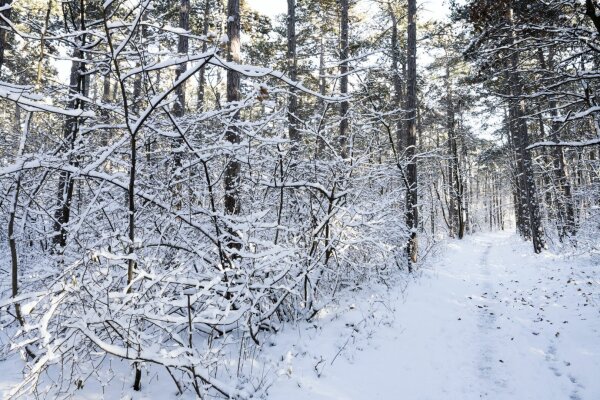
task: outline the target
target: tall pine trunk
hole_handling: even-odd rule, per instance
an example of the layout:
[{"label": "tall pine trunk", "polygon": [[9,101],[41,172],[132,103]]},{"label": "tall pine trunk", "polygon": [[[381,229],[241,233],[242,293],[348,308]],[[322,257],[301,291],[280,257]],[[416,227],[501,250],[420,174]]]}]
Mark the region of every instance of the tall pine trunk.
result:
[{"label": "tall pine trunk", "polygon": [[407,189],[406,200],[406,224],[409,231],[409,236],[407,244],[407,254],[408,258],[409,272],[413,270],[412,264],[417,262],[418,248],[417,243],[418,211],[417,172],[416,147],[416,141],[417,137],[416,126],[417,87],[416,62],[417,51],[416,46],[416,36],[417,32],[416,23],[417,13],[416,0],[408,0],[408,27],[407,50],[407,96],[406,103],[407,116],[406,127],[406,154],[408,161],[407,170],[405,176]]},{"label": "tall pine trunk", "polygon": [[[200,113],[204,110],[205,102],[206,70],[206,66],[202,66],[199,72],[199,80],[197,92],[197,109]],[[204,37],[207,37],[209,29],[210,0],[205,0],[203,14],[203,33]],[[207,50],[207,41],[205,40],[202,45],[202,51],[204,54]]]},{"label": "tall pine trunk", "polygon": [[[231,157],[228,161],[226,166],[224,178],[224,187],[225,191],[224,202],[225,213],[229,215],[238,215],[240,212],[240,199],[239,190],[241,174],[241,164],[236,158],[235,154],[237,145],[241,142],[240,128],[236,125],[239,119],[239,111],[234,115],[226,129],[225,138],[231,147]],[[241,60],[240,25],[240,4],[239,0],[228,0],[228,17],[227,22],[228,48],[227,61],[239,64]],[[239,102],[241,98],[240,89],[240,74],[236,71],[232,69],[227,69],[227,102]],[[228,248],[237,249],[241,248],[240,243],[236,241],[235,233],[230,229],[231,238],[229,239]]]},{"label": "tall pine trunk", "polygon": [[[553,163],[553,172],[555,183],[558,187],[557,206],[560,217],[560,226],[558,226],[559,236],[561,241],[567,236],[575,234],[575,216],[571,188],[566,170],[566,165],[564,155],[563,148],[559,146],[552,147]],[[561,125],[558,121],[558,106],[556,101],[553,97],[549,102],[550,114],[552,118],[551,130],[549,139],[555,142],[559,142],[559,138],[558,134]],[[547,67],[552,71],[554,68],[553,55],[551,51],[547,63],[544,54],[543,49],[539,48],[538,53],[541,67],[544,71]]]},{"label": "tall pine trunk", "polygon": [[[510,57],[510,85],[511,93],[510,106],[513,111],[513,115],[515,128],[515,134],[513,138],[517,152],[518,161],[518,173],[521,183],[521,194],[520,198],[523,214],[527,219],[528,225],[527,229],[529,233],[536,253],[540,253],[545,246],[540,213],[532,162],[531,154],[527,149],[529,142],[529,135],[527,122],[524,118],[526,113],[522,90],[522,82],[518,71],[519,67],[519,53],[513,50]],[[513,9],[509,7],[507,16],[511,29],[510,44],[514,44],[516,35],[514,28]]]},{"label": "tall pine trunk", "polygon": [[[319,51],[319,92],[321,96],[325,96],[326,91],[325,68],[325,49],[324,38],[325,32],[322,27],[320,38]],[[316,156],[319,157],[323,154],[326,146],[326,142],[322,135],[323,130],[322,127],[322,122],[319,122],[317,129],[316,152]],[[327,105],[322,97],[318,99],[319,111],[321,114],[321,118],[324,120],[327,109]]]},{"label": "tall pine trunk", "polygon": [[[66,245],[67,239],[67,232],[66,227],[70,220],[72,203],[74,188],[74,182],[70,173],[66,171],[62,171],[59,175],[59,179],[57,193],[57,207],[54,214],[54,235],[52,240],[55,252],[62,253]],[[86,66],[80,61],[83,57],[82,52],[78,48],[73,51],[73,59],[70,72],[69,91],[69,99],[68,109],[82,109],[83,103],[78,98],[84,94],[84,85],[85,81],[83,71]],[[79,117],[73,116],[68,116],[63,129],[62,146],[62,152],[70,152],[74,149],[79,128]],[[74,160],[72,155],[68,155],[70,165],[76,165],[76,160]]]},{"label": "tall pine trunk", "polygon": [[[0,18],[0,77],[2,77],[2,68],[4,64],[5,60],[5,52],[7,45],[7,37],[5,28],[7,25],[4,19],[10,20],[12,8],[5,9],[7,10],[0,11],[0,14],[5,18]],[[12,0],[0,0],[0,8],[11,5]]]},{"label": "tall pine trunk", "polygon": [[463,239],[464,233],[463,192],[463,182],[461,174],[457,142],[456,123],[456,114],[454,100],[453,89],[450,72],[450,61],[447,57],[446,62],[445,78],[447,103],[446,105],[448,138],[449,162],[449,175],[448,179],[450,194],[450,202],[449,213],[451,216],[451,236],[457,235],[459,239]]},{"label": "tall pine trunk", "polygon": [[[287,22],[287,65],[289,78],[293,81],[297,81],[297,65],[296,46],[297,42],[296,35],[296,0],[287,0],[288,11]],[[292,143],[292,151],[297,152],[300,138],[297,126],[298,119],[297,115],[298,109],[298,100],[295,89],[292,85],[290,88],[290,93],[288,103],[288,133],[289,139]]]},{"label": "tall pine trunk", "polygon": [[[349,50],[349,0],[341,0],[340,43],[340,72],[341,76],[340,81],[340,87],[342,96],[346,97],[348,93],[348,76],[349,68],[348,64]],[[340,111],[340,117],[341,117],[339,133],[339,139],[340,153],[343,159],[348,157],[348,143],[349,125],[348,118],[349,102],[345,100],[341,102]]]},{"label": "tall pine trunk", "polygon": [[[180,210],[182,206],[181,195],[182,197],[181,172],[182,163],[181,148],[183,144],[183,138],[178,138],[175,140],[174,165],[175,169],[173,179],[176,183],[175,188],[174,198],[177,199],[174,204],[176,209]],[[176,100],[173,107],[173,116],[177,119],[183,118],[185,114],[186,100],[186,82],[184,81],[178,85],[175,89]],[[190,0],[180,0],[179,11],[179,27],[187,33],[189,29]],[[179,34],[177,49],[178,55],[187,55],[189,44],[187,34]],[[175,74],[175,81],[178,81],[182,75],[187,71],[187,63],[182,63],[178,65]]]},{"label": "tall pine trunk", "polygon": [[393,100],[395,108],[399,114],[396,124],[396,140],[398,149],[401,149],[404,142],[403,138],[404,132],[403,120],[400,116],[404,94],[403,92],[402,77],[400,69],[400,49],[398,29],[398,21],[393,9],[392,8],[390,3],[388,3],[388,9],[392,23],[391,41],[392,53],[392,79],[394,90],[394,95]]}]

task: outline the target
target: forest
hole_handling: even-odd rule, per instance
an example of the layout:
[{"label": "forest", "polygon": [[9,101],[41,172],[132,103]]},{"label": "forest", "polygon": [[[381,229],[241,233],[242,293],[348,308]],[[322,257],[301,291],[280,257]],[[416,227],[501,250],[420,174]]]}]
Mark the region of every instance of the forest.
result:
[{"label": "forest", "polygon": [[[454,268],[488,257],[503,262],[493,245],[511,239],[506,260],[527,259],[530,276],[542,279],[541,268],[566,255],[560,274],[587,264],[581,278],[591,341],[600,342],[600,4],[594,0],[87,0],[0,0],[0,372],[18,372],[18,377],[5,384],[0,377],[0,396],[15,398],[280,398],[268,391],[282,373],[264,359],[284,360],[274,343],[296,329],[322,323],[326,315],[349,298],[358,303],[373,293],[402,292],[409,303],[412,295],[428,288],[417,285],[458,246],[474,253],[458,255]],[[318,379],[363,329],[351,322],[352,341],[339,344],[340,353],[305,369]],[[573,399],[599,399],[600,387],[581,384]],[[595,349],[587,372],[600,369],[600,347]],[[276,3],[284,12],[264,13]],[[323,399],[368,397],[332,395]],[[561,340],[553,327],[549,340]],[[369,398],[395,399],[390,393]],[[321,399],[306,393],[296,398]]]}]

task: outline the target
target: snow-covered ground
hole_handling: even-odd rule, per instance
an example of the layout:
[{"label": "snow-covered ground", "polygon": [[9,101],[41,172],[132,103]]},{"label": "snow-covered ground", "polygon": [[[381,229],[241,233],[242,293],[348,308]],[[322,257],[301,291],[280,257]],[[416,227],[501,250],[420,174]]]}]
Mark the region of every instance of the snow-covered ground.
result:
[{"label": "snow-covered ground", "polygon": [[356,300],[356,308],[333,319],[327,316],[317,326],[307,325],[296,331],[279,336],[273,351],[287,353],[284,361],[288,366],[280,370],[280,377],[268,391],[272,399],[342,399],[363,400],[386,399],[545,399],[600,400],[600,265],[589,258],[571,258],[546,252],[535,256],[529,245],[510,233],[489,233],[449,243],[444,250],[407,289],[404,296],[389,300],[390,314],[372,318],[380,322],[368,322],[368,310],[375,303]]},{"label": "snow-covered ground", "polygon": [[[438,399],[448,400],[493,399],[600,400],[600,264],[590,256],[570,257],[549,252],[534,256],[529,244],[508,233],[487,233],[464,239],[450,241],[415,276],[409,283],[390,290],[365,289],[342,294],[338,305],[326,308],[311,322],[288,328],[264,341],[262,352],[255,357],[255,370],[264,377],[265,386],[263,394],[270,399],[301,400],[349,399],[353,400]],[[156,379],[146,379],[142,392],[134,394],[129,387],[130,378],[112,381],[110,391],[90,393],[92,386],[79,393],[78,398],[111,398],[156,399],[175,398],[172,385],[165,379],[159,384]],[[0,394],[6,394],[10,385],[18,382],[22,363],[14,359],[0,363]]]}]

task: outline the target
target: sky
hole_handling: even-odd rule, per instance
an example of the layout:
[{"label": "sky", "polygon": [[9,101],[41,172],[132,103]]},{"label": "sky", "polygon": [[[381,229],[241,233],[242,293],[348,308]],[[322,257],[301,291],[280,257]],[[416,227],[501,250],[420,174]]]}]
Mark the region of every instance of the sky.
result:
[{"label": "sky", "polygon": [[[448,14],[448,6],[446,0],[418,0],[420,16],[425,19],[442,19]],[[247,0],[248,4],[254,9],[268,16],[273,16],[287,12],[287,0]],[[364,0],[358,0],[361,2],[368,2]]]}]

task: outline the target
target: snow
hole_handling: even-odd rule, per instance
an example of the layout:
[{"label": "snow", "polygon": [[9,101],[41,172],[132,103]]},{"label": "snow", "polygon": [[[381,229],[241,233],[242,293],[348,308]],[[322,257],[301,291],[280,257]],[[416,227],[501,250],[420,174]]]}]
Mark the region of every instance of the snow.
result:
[{"label": "snow", "polygon": [[103,4],[103,9],[107,9],[114,1],[115,0],[106,0]]},{"label": "snow", "polygon": [[578,141],[561,141],[557,142],[551,141],[543,141],[534,143],[528,146],[526,150],[529,150],[540,147],[583,147],[592,146],[600,144],[600,138],[594,138],[594,139]]},{"label": "snow", "polygon": [[[510,232],[482,233],[462,240],[449,240],[407,283],[401,279],[390,288],[370,286],[339,293],[336,304],[323,308],[314,319],[296,326],[288,326],[264,340],[260,353],[254,359],[254,369],[263,371],[267,386],[253,398],[297,400],[441,399],[546,399],[597,400],[600,396],[600,271],[597,256],[548,251],[540,255],[534,255],[529,245]],[[133,399],[176,398],[170,379],[163,369],[148,369],[149,380],[140,393],[133,393],[129,387],[131,377],[126,372],[121,377],[118,371],[130,371],[129,363],[117,360],[107,372],[111,383],[105,389],[91,383],[77,398],[121,398],[126,395]],[[23,363],[13,356],[0,362],[0,397],[7,396],[11,387],[18,383]],[[103,348],[114,354],[124,353],[125,349],[104,342],[88,330],[82,319],[81,330]],[[222,391],[245,397],[247,393],[214,380]],[[143,358],[168,357],[143,349]],[[180,362],[174,355],[167,365]],[[196,289],[183,295],[197,296]],[[181,398],[192,398],[189,392]]]},{"label": "snow", "polygon": [[[361,316],[369,317],[363,305],[342,315],[335,313],[314,325],[310,324],[276,337],[272,354],[284,354],[279,378],[268,391],[271,399],[395,399],[569,399],[592,400],[600,398],[598,374],[600,370],[600,273],[597,260],[571,259],[548,252],[540,256],[533,255],[529,245],[506,233],[493,233],[448,243],[443,255],[432,262],[408,288],[405,294],[392,298],[388,307],[394,311],[374,322],[360,324]],[[350,343],[335,357],[349,337]]]},{"label": "snow", "polygon": [[85,111],[81,109],[65,109],[38,101],[39,99],[44,97],[37,94],[30,94],[29,91],[30,87],[24,86],[18,87],[2,81],[0,81],[0,97],[11,101],[20,105],[25,110],[31,112],[48,112],[73,117],[93,117],[96,115],[91,111]]}]

